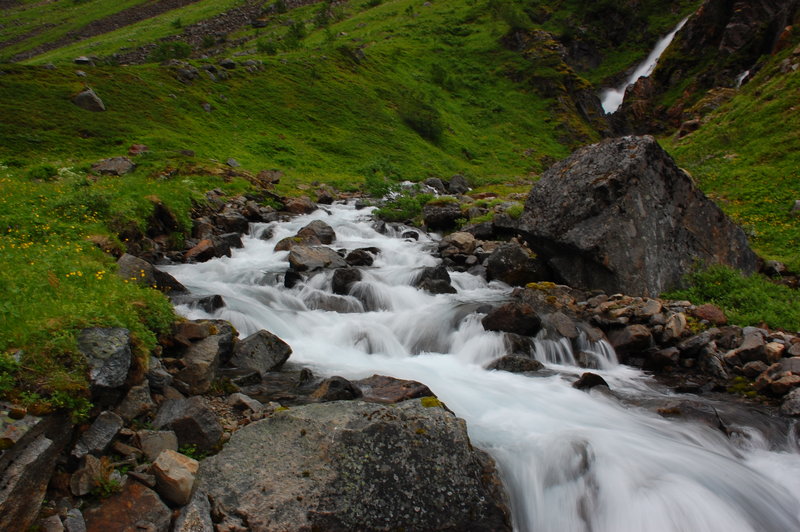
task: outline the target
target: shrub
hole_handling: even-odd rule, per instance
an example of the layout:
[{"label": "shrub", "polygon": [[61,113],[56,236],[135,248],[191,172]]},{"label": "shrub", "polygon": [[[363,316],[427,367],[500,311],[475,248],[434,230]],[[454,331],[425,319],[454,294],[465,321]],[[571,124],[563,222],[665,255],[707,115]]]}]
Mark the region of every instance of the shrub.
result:
[{"label": "shrub", "polygon": [[426,139],[433,142],[438,142],[441,138],[444,128],[440,113],[433,105],[424,98],[418,95],[410,95],[402,100],[398,107],[398,111],[399,115],[404,122],[421,136]]},{"label": "shrub", "polygon": [[161,62],[173,59],[180,59],[188,57],[191,53],[191,46],[186,43],[178,41],[161,43],[156,47],[150,55],[151,61],[157,62]]},{"label": "shrub", "polygon": [[293,50],[300,47],[300,42],[305,38],[306,34],[305,24],[301,21],[299,21],[294,23],[290,26],[284,39],[284,43],[287,49]]},{"label": "shrub", "polygon": [[792,331],[800,331],[800,293],[788,287],[775,284],[762,275],[745,276],[739,272],[723,266],[713,266],[707,269],[688,275],[689,288],[666,293],[665,297],[673,299],[689,299],[693,304],[713,303],[724,310],[730,322],[742,326],[765,324],[772,328],[780,328]]},{"label": "shrub", "polygon": [[277,54],[278,49],[278,45],[274,40],[270,39],[261,39],[257,41],[256,46],[258,52],[267,54],[268,55],[273,55]]},{"label": "shrub", "polygon": [[54,166],[47,164],[43,164],[32,167],[26,174],[29,180],[50,181],[55,180],[58,176],[58,170]]},{"label": "shrub", "polygon": [[420,194],[416,195],[410,194],[403,194],[389,201],[383,206],[374,212],[375,215],[384,220],[391,222],[402,222],[415,219],[421,215],[423,206],[434,197],[430,194]]}]

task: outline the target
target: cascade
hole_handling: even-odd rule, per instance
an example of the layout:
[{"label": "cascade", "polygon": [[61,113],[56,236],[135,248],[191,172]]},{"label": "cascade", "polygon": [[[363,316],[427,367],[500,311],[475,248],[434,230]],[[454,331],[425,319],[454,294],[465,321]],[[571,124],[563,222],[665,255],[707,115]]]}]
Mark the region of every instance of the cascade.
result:
[{"label": "cascade", "polygon": [[651,75],[657,65],[659,59],[663,53],[671,43],[678,31],[683,28],[689,17],[686,17],[669,33],[658,41],[653,49],[646,59],[636,67],[634,71],[622,84],[615,88],[606,89],[602,91],[600,97],[602,106],[607,115],[616,112],[621,105],[623,101],[627,87],[635,83],[640,77],[647,77]]},{"label": "cascade", "polygon": [[[800,457],[791,447],[772,449],[756,431],[735,441],[702,424],[667,419],[620,400],[619,397],[663,397],[669,393],[640,371],[619,364],[609,344],[577,338],[580,350],[590,353],[616,396],[596,390],[588,393],[574,389],[570,383],[580,373],[571,342],[543,335],[535,339],[532,355],[551,369],[541,378],[484,369],[489,362],[505,354],[502,334],[483,330],[481,309],[487,304],[507,300],[512,288],[465,273],[451,273],[457,293],[433,295],[410,286],[421,268],[438,264],[430,253],[436,238],[420,233],[419,240],[399,238],[398,232],[378,233],[372,227],[369,209],[357,210],[351,205],[331,205],[329,213],[321,210],[279,224],[254,224],[243,249],[233,250],[233,255],[197,264],[171,266],[166,269],[197,295],[221,294],[227,305],[211,314],[183,303],[176,309],[190,319],[217,318],[231,321],[243,337],[264,328],[283,338],[293,348],[292,361],[312,368],[316,374],[357,379],[379,374],[425,382],[450,409],[466,420],[472,442],[494,456],[510,498],[516,531],[800,531]],[[274,244],[315,219],[322,219],[337,231],[333,248],[349,250],[374,246],[381,250],[372,266],[362,269],[363,277],[346,296],[332,294],[330,271],[324,271],[287,290],[282,283],[288,252],[273,252]],[[259,238],[267,228],[273,233],[269,240]]]}]

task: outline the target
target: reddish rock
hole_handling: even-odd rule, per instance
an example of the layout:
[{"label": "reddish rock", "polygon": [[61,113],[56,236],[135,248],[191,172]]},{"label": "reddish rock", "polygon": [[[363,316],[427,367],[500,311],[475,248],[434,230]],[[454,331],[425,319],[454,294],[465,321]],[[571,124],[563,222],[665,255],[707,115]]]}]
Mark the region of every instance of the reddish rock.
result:
[{"label": "reddish rock", "polygon": [[307,197],[303,197],[299,198],[291,198],[287,199],[284,205],[284,210],[293,214],[308,214],[315,211],[318,207]]},{"label": "reddish rock", "polygon": [[151,471],[156,478],[158,493],[166,500],[178,505],[184,505],[189,502],[195,481],[195,477],[199,467],[199,462],[180,453],[170,450],[163,450],[153,464]]},{"label": "reddish rock", "polygon": [[188,262],[191,261],[204,262],[216,257],[216,252],[214,244],[211,239],[204,239],[184,254],[184,260]]},{"label": "reddish rock", "polygon": [[723,311],[717,306],[710,304],[702,304],[690,312],[694,317],[700,320],[705,320],[717,326],[726,325],[728,320]]},{"label": "reddish rock", "polygon": [[132,144],[128,150],[128,156],[136,156],[149,151],[149,147],[143,144]]},{"label": "reddish rock", "polygon": [[87,532],[107,532],[111,531],[130,532],[146,529],[156,532],[167,532],[171,521],[172,514],[169,508],[165,505],[154,491],[137,482],[127,482],[121,491],[104,500],[99,506],[88,510],[84,512]]},{"label": "reddish rock", "polygon": [[377,403],[392,404],[411,399],[430,396],[434,395],[429,388],[425,385],[416,381],[398,379],[391,377],[379,375],[374,375],[368,378],[353,382],[363,393],[363,400]]},{"label": "reddish rock", "polygon": [[635,324],[625,327],[624,329],[611,331],[607,336],[610,342],[618,352],[626,354],[644,350],[650,347],[652,340],[650,330],[644,325]]},{"label": "reddish rock", "polygon": [[284,238],[277,243],[274,248],[274,251],[290,251],[296,246],[318,246],[322,245],[322,241],[314,234],[307,234],[303,235],[299,235]]}]

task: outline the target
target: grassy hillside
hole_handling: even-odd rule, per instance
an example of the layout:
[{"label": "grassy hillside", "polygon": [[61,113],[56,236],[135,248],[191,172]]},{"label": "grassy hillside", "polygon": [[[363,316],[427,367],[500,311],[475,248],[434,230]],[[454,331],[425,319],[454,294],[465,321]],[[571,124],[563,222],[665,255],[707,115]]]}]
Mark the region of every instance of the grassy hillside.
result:
[{"label": "grassy hillside", "polygon": [[782,261],[793,271],[800,271],[800,213],[790,212],[796,200],[800,199],[800,114],[797,109],[797,95],[800,90],[800,73],[793,70],[782,72],[781,65],[785,60],[792,64],[800,63],[790,48],[770,59],[762,70],[730,99],[706,117],[700,129],[682,139],[672,138],[665,141],[666,146],[680,164],[691,172],[701,188],[749,233],[752,247],[764,258]]}]

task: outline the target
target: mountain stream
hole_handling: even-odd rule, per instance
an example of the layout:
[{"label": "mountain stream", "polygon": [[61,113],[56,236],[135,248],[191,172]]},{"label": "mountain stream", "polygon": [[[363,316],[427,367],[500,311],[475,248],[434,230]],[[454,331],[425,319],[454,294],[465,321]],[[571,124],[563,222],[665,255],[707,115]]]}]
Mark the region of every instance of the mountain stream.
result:
[{"label": "mountain stream", "polygon": [[[183,304],[176,309],[190,319],[215,318],[231,321],[243,338],[263,328],[283,338],[294,349],[289,361],[310,367],[315,374],[358,379],[380,374],[423,382],[452,410],[467,421],[472,443],[494,456],[510,498],[515,529],[522,531],[632,531],[800,531],[800,456],[793,444],[773,445],[755,429],[743,428],[743,438],[727,438],[722,432],[698,423],[670,420],[622,400],[618,397],[661,398],[672,395],[643,372],[618,364],[610,344],[583,342],[601,363],[598,372],[609,384],[613,394],[575,390],[570,383],[584,371],[575,365],[569,341],[539,338],[533,355],[552,370],[546,377],[535,377],[483,369],[488,363],[506,353],[501,333],[483,331],[481,306],[507,300],[512,288],[465,273],[450,273],[457,294],[433,295],[410,286],[420,269],[438,262],[431,254],[436,238],[420,232],[418,240],[399,237],[406,228],[375,232],[368,208],[360,211],[349,205],[336,205],[286,222],[253,225],[242,249],[233,250],[233,257],[165,268],[197,295],[221,294],[227,305],[211,314]],[[273,252],[274,244],[315,219],[321,219],[336,229],[335,249],[380,248],[372,267],[362,268],[363,280],[354,285],[348,297],[331,294],[331,270],[325,270],[288,290],[283,284],[288,252]],[[333,302],[339,311],[322,310]]]}]

